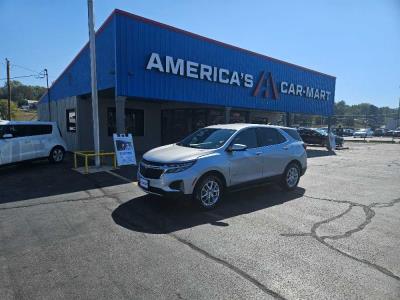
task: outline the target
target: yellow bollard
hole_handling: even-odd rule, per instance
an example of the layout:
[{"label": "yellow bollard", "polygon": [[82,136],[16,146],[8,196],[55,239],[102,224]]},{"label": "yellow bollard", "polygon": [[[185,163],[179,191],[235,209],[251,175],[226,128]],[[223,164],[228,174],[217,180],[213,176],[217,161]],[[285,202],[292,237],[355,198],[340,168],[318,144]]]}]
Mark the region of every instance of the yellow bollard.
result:
[{"label": "yellow bollard", "polygon": [[88,173],[88,157],[89,156],[85,155],[85,171],[87,175]]}]

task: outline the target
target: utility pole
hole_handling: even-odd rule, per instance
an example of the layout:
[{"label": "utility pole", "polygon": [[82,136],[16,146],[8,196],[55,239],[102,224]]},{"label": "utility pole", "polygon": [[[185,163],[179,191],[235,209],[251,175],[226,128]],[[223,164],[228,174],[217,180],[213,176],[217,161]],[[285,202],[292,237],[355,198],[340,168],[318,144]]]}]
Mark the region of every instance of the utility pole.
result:
[{"label": "utility pole", "polygon": [[7,74],[7,78],[8,96],[8,120],[12,121],[11,120],[11,91],[10,74],[10,62],[6,57],[6,64]]},{"label": "utility pole", "polygon": [[50,92],[48,80],[48,72],[47,68],[45,69],[44,70],[44,74],[46,78],[47,90],[48,109],[49,119],[50,122],[51,120],[51,113]]},{"label": "utility pole", "polygon": [[92,106],[93,124],[94,150],[96,155],[95,158],[95,163],[96,167],[100,167],[99,147],[100,149],[99,128],[98,103],[97,82],[96,73],[97,75],[96,68],[96,58],[95,35],[94,27],[93,6],[93,0],[87,0],[88,8],[88,16],[89,38],[90,52],[91,74],[91,86]]}]

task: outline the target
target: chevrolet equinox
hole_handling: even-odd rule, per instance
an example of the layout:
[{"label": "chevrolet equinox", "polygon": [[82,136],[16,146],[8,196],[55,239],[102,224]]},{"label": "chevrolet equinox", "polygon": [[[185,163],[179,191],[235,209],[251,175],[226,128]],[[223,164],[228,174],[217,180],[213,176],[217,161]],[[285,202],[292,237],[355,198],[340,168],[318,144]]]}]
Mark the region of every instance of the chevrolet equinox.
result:
[{"label": "chevrolet equinox", "polygon": [[258,183],[273,180],[279,182],[284,190],[295,190],[301,176],[305,173],[307,166],[307,157],[304,144],[296,129],[276,126],[248,124],[225,124],[211,126],[200,129],[177,143],[159,147],[151,150],[144,154],[138,169],[138,184],[145,192],[160,195],[185,195],[190,196],[202,207],[208,209],[214,207],[219,201],[227,188],[238,187],[246,187],[253,183]]}]

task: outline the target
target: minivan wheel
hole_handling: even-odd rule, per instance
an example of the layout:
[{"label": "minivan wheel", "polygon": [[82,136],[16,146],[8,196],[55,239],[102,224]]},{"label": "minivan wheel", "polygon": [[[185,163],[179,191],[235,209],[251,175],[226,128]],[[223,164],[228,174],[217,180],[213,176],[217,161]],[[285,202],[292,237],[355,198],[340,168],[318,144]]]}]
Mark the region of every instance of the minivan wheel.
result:
[{"label": "minivan wheel", "polygon": [[293,190],[297,187],[300,177],[301,173],[300,168],[297,163],[292,163],[287,166],[287,167],[282,177],[281,185],[284,190],[288,190],[289,191]]},{"label": "minivan wheel", "polygon": [[223,189],[223,185],[221,181],[217,176],[211,175],[207,175],[198,181],[195,187],[194,195],[194,199],[197,203],[201,207],[205,209],[210,209],[216,206],[220,200],[222,196]]},{"label": "minivan wheel", "polygon": [[63,161],[65,152],[63,148],[58,146],[55,146],[51,151],[49,157],[49,161],[52,163],[60,163]]}]

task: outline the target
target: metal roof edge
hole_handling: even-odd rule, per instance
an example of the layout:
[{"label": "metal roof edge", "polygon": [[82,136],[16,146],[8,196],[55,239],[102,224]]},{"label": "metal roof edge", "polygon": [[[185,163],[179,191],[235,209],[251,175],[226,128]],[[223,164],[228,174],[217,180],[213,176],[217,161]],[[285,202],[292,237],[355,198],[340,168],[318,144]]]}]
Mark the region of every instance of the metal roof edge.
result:
[{"label": "metal roof edge", "polygon": [[291,63],[278,59],[262,54],[236,46],[213,39],[197,34],[163,23],[137,15],[131,13],[123,10],[118,9],[114,9],[113,13],[125,16],[145,23],[152,24],[159,27],[171,30],[177,32],[185,34],[195,38],[219,45],[224,47],[229,48],[240,51],[266,59],[274,61],[298,68],[325,76],[330,77],[336,79],[335,76],[324,73],[311,69],[298,65]]}]

